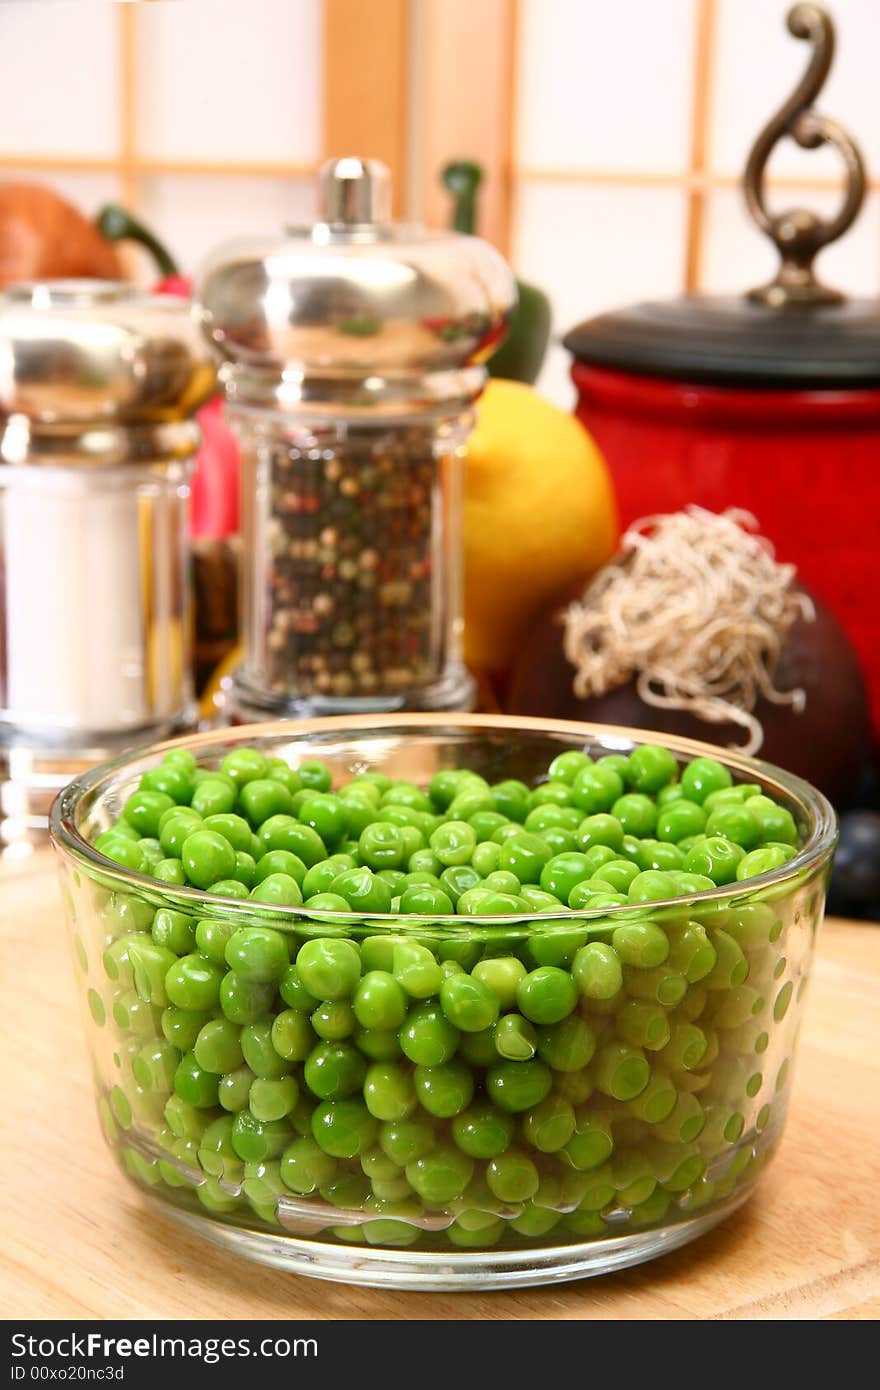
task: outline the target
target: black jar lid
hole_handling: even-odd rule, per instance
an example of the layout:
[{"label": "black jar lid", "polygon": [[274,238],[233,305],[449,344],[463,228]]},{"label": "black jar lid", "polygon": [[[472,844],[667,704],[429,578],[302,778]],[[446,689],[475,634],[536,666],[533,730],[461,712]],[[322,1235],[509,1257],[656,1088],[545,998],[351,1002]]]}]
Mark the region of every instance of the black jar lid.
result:
[{"label": "black jar lid", "polygon": [[577,361],[643,375],[713,384],[746,385],[768,388],[863,388],[880,386],[880,300],[864,299],[774,308],[746,297],[712,297],[687,296],[667,301],[643,303],[588,319],[570,331],[562,341]]},{"label": "black jar lid", "polygon": [[[820,250],[848,230],[862,205],[866,182],[863,161],[854,141],[836,122],[816,112],[811,105],[822,88],[833,59],[835,36],[830,16],[816,4],[796,4],[786,17],[790,34],[811,44],[811,58],[798,86],[756,139],[744,171],[743,187],[749,212],[761,231],[773,241],[781,259],[776,276],[769,284],[738,297],[685,296],[667,301],[643,303],[599,315],[573,328],[562,340],[577,361],[644,375],[705,383],[748,385],[767,388],[866,388],[880,385],[880,299],[850,300],[817,280],[812,263]],[[786,136],[808,150],[827,144],[835,148],[845,165],[846,183],[839,212],[826,221],[806,209],[795,209],[773,214],[765,204],[765,171],[775,145]]]}]

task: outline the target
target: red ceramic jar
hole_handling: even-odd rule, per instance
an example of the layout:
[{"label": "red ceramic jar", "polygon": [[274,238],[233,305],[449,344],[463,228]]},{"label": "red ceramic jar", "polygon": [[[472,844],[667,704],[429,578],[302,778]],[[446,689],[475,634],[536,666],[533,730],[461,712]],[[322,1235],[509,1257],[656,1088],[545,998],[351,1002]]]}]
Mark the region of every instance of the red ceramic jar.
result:
[{"label": "red ceramic jar", "polygon": [[800,581],[834,611],[857,649],[869,685],[875,731],[880,732],[880,605],[872,589],[880,536],[880,304],[870,301],[774,308],[744,299],[685,299],[664,304],[646,304],[593,319],[573,330],[564,341],[576,357],[571,373],[578,392],[577,414],[602,449],[613,475],[623,526],[637,518],[697,504],[717,512],[731,506],[751,510],[782,560],[796,564]]}]

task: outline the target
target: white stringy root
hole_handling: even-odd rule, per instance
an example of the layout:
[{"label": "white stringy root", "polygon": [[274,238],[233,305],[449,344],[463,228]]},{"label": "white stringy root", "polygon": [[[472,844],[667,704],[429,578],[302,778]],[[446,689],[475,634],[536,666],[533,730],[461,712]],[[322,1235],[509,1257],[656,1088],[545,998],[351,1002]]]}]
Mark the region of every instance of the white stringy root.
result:
[{"label": "white stringy root", "polygon": [[632,525],[622,538],[620,557],[597,574],[579,601],[571,603],[564,616],[564,652],[575,669],[573,687],[577,697],[600,696],[635,677],[639,697],[650,706],[683,709],[711,723],[738,723],[748,735],[740,750],[753,755],[763,743],[763,727],[753,712],[759,697],[802,711],[806,700],[803,690],[779,691],[774,684],[775,667],[785,638],[797,618],[815,619],[815,610],[808,596],[792,589],[796,568],[775,562],[773,547],[757,534],[757,520],[746,511],[731,508],[719,515],[692,505],[679,513],[643,518]]}]

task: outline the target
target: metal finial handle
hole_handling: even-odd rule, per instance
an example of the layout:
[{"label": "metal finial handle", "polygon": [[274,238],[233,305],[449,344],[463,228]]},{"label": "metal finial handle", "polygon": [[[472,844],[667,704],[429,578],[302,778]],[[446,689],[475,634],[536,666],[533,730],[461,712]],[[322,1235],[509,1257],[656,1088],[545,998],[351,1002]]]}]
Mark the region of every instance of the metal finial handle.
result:
[{"label": "metal finial handle", "polygon": [[[864,199],[866,175],[862,157],[852,138],[838,123],[811,109],[825,82],[834,57],[835,33],[830,15],[818,5],[800,2],[789,11],[786,24],[792,36],[809,41],[812,51],[807,69],[794,91],[756,139],[745,168],[744,187],[747,206],[758,227],[775,243],[781,261],[775,280],[750,292],[748,298],[774,306],[840,302],[844,295],[819,283],[812,264],[819,250],[845,233],[855,218]],[[776,144],[787,135],[805,149],[815,149],[828,143],[838,150],[844,163],[847,180],[842,204],[836,215],[827,221],[807,209],[793,209],[775,215],[766,208],[764,183],[767,164]]]}]

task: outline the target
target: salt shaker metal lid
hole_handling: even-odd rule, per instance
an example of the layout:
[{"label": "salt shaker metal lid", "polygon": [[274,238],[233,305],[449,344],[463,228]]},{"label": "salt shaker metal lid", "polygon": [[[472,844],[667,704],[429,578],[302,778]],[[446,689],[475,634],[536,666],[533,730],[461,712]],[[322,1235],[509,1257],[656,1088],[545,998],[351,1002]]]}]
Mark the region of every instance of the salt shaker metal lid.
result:
[{"label": "salt shaker metal lid", "polygon": [[337,406],[359,415],[403,413],[473,399],[486,377],[482,364],[505,336],[516,298],[515,280],[505,261],[493,247],[478,238],[390,221],[389,173],[382,163],[352,157],[330,161],[320,173],[320,220],[310,227],[291,227],[283,237],[233,241],[218,248],[205,264],[196,289],[197,308],[207,340],[226,365],[222,372],[228,396],[240,405],[311,411]]},{"label": "salt shaker metal lid", "polygon": [[145,292],[123,282],[88,280],[49,280],[9,286],[0,297],[0,464],[116,465],[134,462],[160,462],[188,456],[197,446],[198,436],[189,419],[215,389],[216,369],[185,301]]}]

